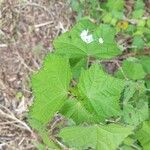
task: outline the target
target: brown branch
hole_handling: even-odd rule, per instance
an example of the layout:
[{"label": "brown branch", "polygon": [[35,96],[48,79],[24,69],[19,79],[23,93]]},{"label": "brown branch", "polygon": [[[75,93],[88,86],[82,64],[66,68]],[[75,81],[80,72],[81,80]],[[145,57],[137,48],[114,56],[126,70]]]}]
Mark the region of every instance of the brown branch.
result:
[{"label": "brown branch", "polygon": [[150,55],[150,48],[145,48],[144,50],[136,52],[125,53],[115,58],[116,59],[120,60],[125,59],[129,57],[133,57],[145,55]]},{"label": "brown branch", "polygon": [[112,59],[105,60],[99,61],[102,62],[108,62],[113,63],[117,61],[121,61],[130,57],[134,57],[146,55],[150,56],[150,48],[144,48],[146,49],[136,52],[125,53]]}]

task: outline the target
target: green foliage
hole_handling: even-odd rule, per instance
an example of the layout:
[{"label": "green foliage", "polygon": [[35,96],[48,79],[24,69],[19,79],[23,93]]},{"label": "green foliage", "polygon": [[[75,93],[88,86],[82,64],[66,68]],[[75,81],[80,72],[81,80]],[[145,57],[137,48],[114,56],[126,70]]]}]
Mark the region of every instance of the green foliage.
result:
[{"label": "green foliage", "polygon": [[96,17],[100,18],[101,10],[100,4],[99,1],[95,0],[90,1],[92,0],[70,0],[71,6],[73,10],[73,11],[77,12],[77,16],[76,19],[79,20],[86,14],[86,16],[94,18],[98,18]]},{"label": "green foliage", "polygon": [[52,55],[48,55],[45,60],[44,63],[43,67],[39,72],[32,76],[32,87],[35,98],[35,101],[29,113],[30,117],[30,122],[36,122],[41,124],[45,124],[50,121],[53,117],[53,116],[62,106],[64,102],[67,98],[67,94],[70,81],[71,77],[71,74],[69,66],[69,61],[67,58],[63,58],[59,56]]},{"label": "green foliage", "polygon": [[96,115],[99,119],[99,121],[103,121],[108,118],[118,116],[119,114],[120,109],[119,102],[120,95],[124,87],[124,81],[112,77],[108,75],[101,70],[98,65],[92,65],[90,69],[82,72],[80,77],[78,87],[80,94],[82,98],[82,101],[81,101],[87,109],[88,110],[93,113],[95,117]]},{"label": "green foliage", "polygon": [[94,21],[101,24],[102,23],[108,24],[114,26],[117,30],[117,32],[130,36],[133,38],[133,46],[131,49],[135,50],[133,51],[143,49],[144,45],[150,47],[150,41],[149,43],[150,37],[150,25],[149,16],[147,16],[148,12],[145,11],[145,6],[147,6],[147,5],[146,1],[142,0],[135,0],[133,4],[133,8],[131,11],[129,6],[132,5],[124,0],[107,0],[109,1],[103,0],[92,0],[94,1],[88,0],[70,0],[72,5],[71,5],[73,9],[77,14],[79,21],[83,18],[89,18]]},{"label": "green foliage", "polygon": [[140,56],[139,58],[140,62],[142,65],[146,73],[150,74],[150,60],[149,56]]},{"label": "green foliage", "polygon": [[150,146],[150,121],[147,121],[143,122],[143,124],[141,128],[137,131],[136,136],[139,141],[143,147],[143,150],[149,150]]},{"label": "green foliage", "polygon": [[139,36],[135,36],[133,39],[132,45],[135,50],[142,50],[144,47],[144,42],[143,38]]},{"label": "green foliage", "polygon": [[123,19],[123,14],[124,4],[124,0],[109,0],[107,3],[106,2],[102,8],[105,10],[103,10],[102,19],[105,23],[109,23],[115,26],[119,18],[120,20]]},{"label": "green foliage", "polygon": [[143,0],[136,0],[135,3],[134,10],[132,16],[132,17],[137,19],[141,18],[144,14],[144,4]]},{"label": "green foliage", "polygon": [[[97,25],[90,21],[84,19],[78,23],[69,31],[63,34],[54,41],[55,50],[54,54],[48,54],[44,61],[43,67],[35,74],[33,74],[31,79],[34,97],[34,101],[29,111],[28,120],[32,128],[37,130],[42,139],[43,143],[39,144],[39,149],[46,149],[46,147],[53,149],[64,149],[65,146],[69,149],[82,150],[88,149],[103,150],[112,150],[121,149],[126,150],[141,149],[141,147],[147,150],[149,146],[145,138],[149,136],[149,123],[144,121],[149,120],[149,95],[148,90],[149,84],[150,62],[149,56],[139,56],[145,44],[141,45],[141,39],[136,35],[137,39],[133,39],[132,45],[137,46],[131,54],[138,53],[137,57],[121,58],[121,63],[119,64],[119,56],[122,52],[119,47],[123,46],[118,44],[116,40],[116,36],[118,33],[114,27],[104,23]],[[106,11],[112,11],[120,12],[124,6],[124,1],[110,1],[102,8],[106,7]],[[114,75],[112,74],[108,74],[106,69],[103,64],[108,62],[106,61],[117,64],[118,68]],[[61,115],[64,121],[56,123],[57,119],[53,116],[57,114]],[[121,23],[117,26],[122,26],[121,32],[129,25],[125,22],[123,27]],[[113,3],[113,2],[117,5],[110,8]],[[51,126],[51,131],[48,127],[49,123]],[[135,33],[136,28],[131,32]],[[139,128],[143,123],[143,127]]]},{"label": "green foliage", "polygon": [[[122,68],[118,68],[120,69],[116,72],[116,76],[118,76],[120,78],[124,78],[124,76],[125,76],[130,79],[135,80],[142,79],[144,78],[146,74],[141,63],[140,63],[138,59],[134,58],[130,58],[132,57],[129,58],[124,61],[123,60]],[[122,73],[122,69],[124,73],[123,75]]]},{"label": "green foliage", "polygon": [[125,4],[124,0],[110,0],[106,3],[106,7],[107,7],[109,11],[113,11],[111,10],[116,11],[122,11],[124,8],[124,2]]},{"label": "green foliage", "polygon": [[139,125],[141,123],[149,118],[148,102],[145,102],[141,101],[143,102],[139,102],[135,105],[137,106],[130,105],[132,104],[126,104],[128,105],[124,106],[123,113],[123,118],[125,123],[135,126]]},{"label": "green foliage", "polygon": [[93,114],[90,113],[81,102],[76,99],[70,99],[66,101],[61,111],[60,112],[66,117],[73,120],[76,124],[80,124],[85,122],[92,123],[93,123],[97,121]]},{"label": "green foliage", "polygon": [[[68,56],[70,58],[75,58],[92,57],[104,59],[113,57],[119,54],[121,54],[121,52],[117,46],[117,45],[114,39],[115,35],[115,28],[114,30],[111,26],[103,24],[99,26],[94,25],[93,23],[88,20],[83,20],[76,24],[71,31],[67,32],[59,37],[54,41],[54,45],[56,49],[56,53],[59,54]],[[89,33],[89,35],[91,35],[93,40],[89,43],[88,44],[84,41],[82,40],[81,35],[83,31],[88,31]],[[103,40],[101,44],[99,41],[99,37],[100,38]],[[108,36],[109,33],[111,33],[112,34]]]},{"label": "green foliage", "polygon": [[117,148],[123,141],[128,135],[132,134],[132,128],[130,127],[126,127],[115,124],[110,124],[112,125],[104,125],[106,126],[100,125],[96,125],[85,127],[81,126],[71,127],[67,127],[61,130],[61,131],[59,134],[59,135],[63,140],[64,142],[68,144],[70,148],[74,148],[80,150],[86,149],[89,147],[93,148],[91,149],[104,150],[116,150]]},{"label": "green foliage", "polygon": [[72,69],[73,77],[76,79],[78,79],[80,75],[81,71],[82,68],[86,68],[87,62],[86,58],[82,58],[80,59],[70,59],[71,71]]}]

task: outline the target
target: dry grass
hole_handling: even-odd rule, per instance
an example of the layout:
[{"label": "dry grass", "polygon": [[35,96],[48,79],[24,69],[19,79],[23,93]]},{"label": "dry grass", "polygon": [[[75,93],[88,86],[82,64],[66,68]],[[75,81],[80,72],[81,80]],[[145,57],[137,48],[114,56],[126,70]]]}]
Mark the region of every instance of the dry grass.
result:
[{"label": "dry grass", "polygon": [[36,134],[28,125],[26,122],[26,116],[28,109],[31,104],[33,100],[32,92],[30,86],[30,75],[41,67],[41,64],[44,56],[49,52],[51,52],[53,47],[52,44],[53,39],[63,32],[69,29],[73,21],[70,9],[66,0],[3,0],[2,2],[0,1],[1,6],[0,7],[0,149],[15,150],[27,150],[36,149],[32,141],[39,139]]}]

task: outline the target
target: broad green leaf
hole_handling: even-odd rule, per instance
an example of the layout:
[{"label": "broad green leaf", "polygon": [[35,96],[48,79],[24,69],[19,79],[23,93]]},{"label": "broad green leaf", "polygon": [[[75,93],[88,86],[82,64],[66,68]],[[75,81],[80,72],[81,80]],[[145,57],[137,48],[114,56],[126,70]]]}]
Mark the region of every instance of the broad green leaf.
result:
[{"label": "broad green leaf", "polygon": [[61,130],[59,134],[59,138],[60,136],[66,144],[71,148],[74,148],[78,150],[82,150],[86,149],[90,147],[96,150],[116,150],[118,147],[128,135],[132,134],[132,128],[130,127],[126,127],[119,125],[112,124],[108,125],[104,125],[106,126],[100,125],[96,125],[85,127],[81,126],[67,127]]},{"label": "broad green leaf", "polygon": [[137,22],[137,26],[141,27],[145,27],[146,21],[141,19],[142,20],[138,20]]},{"label": "broad green leaf", "polygon": [[136,125],[138,125],[149,118],[148,102],[144,101],[146,102],[142,102],[142,101],[138,103],[137,102],[136,106],[132,106],[131,104],[128,104],[123,107],[123,118],[124,122],[130,125],[138,126]]},{"label": "broad green leaf", "polygon": [[149,20],[148,18],[146,23],[148,28],[150,28],[150,18]]},{"label": "broad green leaf", "polygon": [[90,69],[85,71],[82,71],[81,76],[79,80],[78,88],[80,93],[81,98],[82,98],[81,102],[83,103],[87,110],[91,112],[91,113],[95,112],[95,115],[98,116],[101,121],[103,121],[108,118],[113,116],[117,116],[119,115],[120,107],[119,101],[120,97],[120,95],[124,87],[124,80],[118,79],[115,78],[109,75],[108,75],[102,71],[97,64],[93,65],[92,65]]},{"label": "broad green leaf", "polygon": [[32,85],[33,93],[35,97],[34,103],[30,110],[29,115],[29,120],[32,126],[33,119],[37,121],[35,122],[40,122],[41,124],[45,124],[49,122],[53,117],[53,116],[62,106],[67,98],[68,89],[71,77],[70,69],[69,64],[69,60],[60,56],[52,55],[48,55],[45,60],[42,68],[39,72],[32,76]]},{"label": "broad green leaf", "polygon": [[114,10],[115,11],[122,11],[124,9],[124,5],[125,1],[123,0],[109,0],[106,5],[106,6],[109,10],[110,11]]},{"label": "broad green leaf", "polygon": [[70,64],[73,76],[75,79],[78,79],[80,75],[82,69],[85,68],[86,68],[87,64],[87,59],[83,58],[81,59],[76,59],[78,60],[74,59],[70,59]]},{"label": "broad green leaf", "polygon": [[141,144],[143,148],[143,150],[149,150],[150,146],[150,121],[146,121],[144,122],[143,123],[143,124],[141,128],[137,131],[136,136],[139,141]]},{"label": "broad green leaf", "polygon": [[61,112],[61,115],[62,113],[65,117],[73,119],[74,123],[75,121],[77,125],[78,124],[85,122],[91,123],[96,122],[98,122],[98,118],[96,121],[96,118],[91,113],[87,111],[83,104],[79,101],[75,99],[70,99],[66,101],[60,112]]},{"label": "broad green leaf", "polygon": [[138,9],[140,10],[135,10],[132,15],[133,18],[140,19],[144,14],[144,10],[142,9]]},{"label": "broad green leaf", "polygon": [[[54,46],[56,50],[56,53],[59,54],[68,56],[70,58],[77,58],[92,57],[104,59],[113,57],[121,53],[121,52],[118,48],[116,43],[114,39],[115,35],[115,31],[112,27],[108,25],[102,24],[99,26],[97,26],[91,22],[87,20],[83,20],[78,23],[74,27],[71,31],[64,34],[57,38],[54,42]],[[88,35],[92,36],[92,42],[88,43],[87,43],[81,39],[81,33],[85,32],[88,31]],[[100,44],[99,39],[101,39],[101,43]]]},{"label": "broad green leaf", "polygon": [[129,137],[125,138],[125,141],[124,139],[122,146],[121,144],[119,148],[122,150],[133,150],[138,149],[136,150],[141,150],[140,146],[137,145],[136,140],[135,138],[134,140],[134,136],[127,136]]},{"label": "broad green leaf", "polygon": [[127,31],[130,35],[134,35],[132,34],[136,31],[136,27],[134,25],[130,24],[129,23],[127,30]]},{"label": "broad green leaf", "polygon": [[124,75],[128,78],[134,80],[142,79],[144,78],[146,74],[144,70],[142,65],[141,65],[139,60],[135,58],[128,58],[127,60],[123,61],[122,68],[122,69],[124,73],[124,74],[122,72],[120,68],[116,73],[116,76],[120,78],[124,78]]},{"label": "broad green leaf", "polygon": [[143,38],[139,36],[135,36],[133,39],[132,46],[134,50],[142,50],[144,47],[145,42],[144,42]]},{"label": "broad green leaf", "polygon": [[104,22],[104,23],[108,23],[114,26],[115,26],[118,20],[122,20],[124,15],[122,10],[124,9],[124,0],[109,0],[105,5],[106,8],[103,10],[102,19]]},{"label": "broad green leaf", "polygon": [[124,145],[119,149],[124,150],[136,150],[132,147],[127,145]]},{"label": "broad green leaf", "polygon": [[146,85],[149,90],[150,88],[150,80],[148,78],[146,81]]},{"label": "broad green leaf", "polygon": [[136,0],[133,13],[132,12],[132,17],[137,19],[141,19],[141,18],[144,14],[144,4],[143,0]]},{"label": "broad green leaf", "polygon": [[140,62],[142,65],[145,71],[145,72],[150,74],[150,56],[140,56],[139,58]]},{"label": "broad green leaf", "polygon": [[123,101],[123,105],[126,105],[133,96],[135,93],[137,89],[138,83],[133,82],[131,81],[127,81],[126,84],[123,95],[123,99],[122,97]]}]

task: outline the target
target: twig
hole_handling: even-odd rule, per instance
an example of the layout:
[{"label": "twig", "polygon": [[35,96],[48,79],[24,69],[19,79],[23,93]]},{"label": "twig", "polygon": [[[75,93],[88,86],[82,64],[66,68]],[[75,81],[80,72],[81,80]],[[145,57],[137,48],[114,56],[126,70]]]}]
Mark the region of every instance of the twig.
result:
[{"label": "twig", "polygon": [[125,79],[128,80],[128,79],[124,72],[122,68],[118,62],[119,61],[115,61],[113,62],[117,65]]},{"label": "twig", "polygon": [[10,124],[17,123],[17,121],[6,121],[8,122],[4,122],[0,123],[0,125],[5,125]]},{"label": "twig", "polygon": [[24,60],[16,50],[16,53],[18,57],[18,58],[25,67],[26,68],[31,72],[35,72],[32,68],[27,65]]},{"label": "twig", "polygon": [[25,138],[24,136],[18,144],[20,146],[24,140]]},{"label": "twig", "polygon": [[43,22],[45,23],[38,24],[33,27],[38,28],[54,23],[51,21],[47,21],[49,22]]},{"label": "twig", "polygon": [[0,79],[0,85],[2,89],[6,89],[6,87],[4,83],[3,84],[3,80]]},{"label": "twig", "polygon": [[133,57],[141,55],[150,55],[150,49],[149,48],[145,48],[144,50],[137,52],[126,53],[115,58],[115,59],[119,59],[119,60],[128,58],[129,57]]},{"label": "twig", "polygon": [[7,46],[7,44],[0,44],[0,48],[6,48]]},{"label": "twig", "polygon": [[[5,111],[0,110],[0,114],[6,118],[12,119],[13,120],[23,126],[20,127],[19,125],[18,127],[22,128],[29,131],[30,133],[34,133],[33,132],[29,126],[24,122],[15,117],[13,113],[8,109],[2,105],[0,103],[0,107],[1,107],[7,111],[7,113],[3,112]],[[11,123],[12,123],[12,122],[11,121]]]},{"label": "twig", "polygon": [[64,33],[69,29],[65,29],[62,23],[60,21],[59,23],[59,27],[62,31],[62,33]]},{"label": "twig", "polygon": [[[32,6],[42,9],[49,14],[49,15],[52,19],[53,17],[49,10],[45,7],[39,4],[35,3],[28,2],[26,3],[22,3],[23,7],[23,8],[27,6]],[[16,7],[19,6],[19,8],[21,4],[17,5],[16,6]]]},{"label": "twig", "polygon": [[56,139],[53,140],[64,150],[68,150],[68,148],[59,141]]},{"label": "twig", "polygon": [[[125,18],[122,20],[127,21],[132,24],[136,25],[138,22],[139,21],[138,19],[130,19],[125,17]],[[139,20],[145,20],[149,19],[147,18],[149,17],[143,17]]]},{"label": "twig", "polygon": [[99,61],[102,62],[110,62],[114,63],[116,61],[121,61],[130,57],[134,57],[144,55],[150,55],[150,49],[146,49],[145,47],[145,50],[137,52],[135,52],[125,53],[112,59],[105,60]]}]

